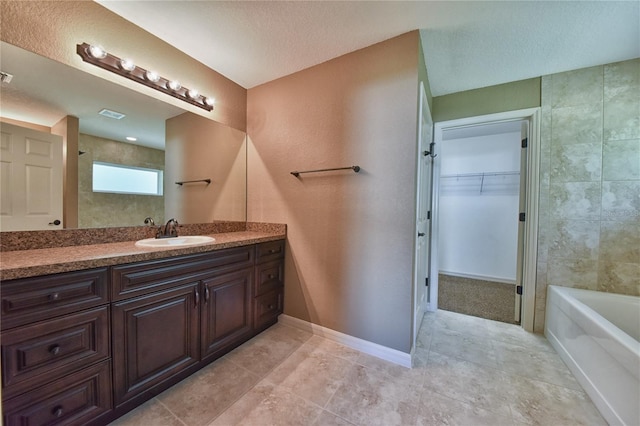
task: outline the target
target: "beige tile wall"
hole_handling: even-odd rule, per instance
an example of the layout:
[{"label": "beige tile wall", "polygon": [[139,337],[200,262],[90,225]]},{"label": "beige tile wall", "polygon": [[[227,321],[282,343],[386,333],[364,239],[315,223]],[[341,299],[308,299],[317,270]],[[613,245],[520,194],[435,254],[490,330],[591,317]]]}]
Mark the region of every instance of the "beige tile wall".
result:
[{"label": "beige tile wall", "polygon": [[547,285],[557,285],[640,296],[640,59],[545,76],[542,79],[541,178],[537,292],[536,298],[535,331],[543,332],[546,293]]},{"label": "beige tile wall", "polygon": [[78,158],[78,222],[79,228],[107,227],[116,226],[142,226],[145,217],[150,216],[160,225],[164,219],[164,196],[100,193],[93,193],[92,188],[92,167],[93,161],[98,161],[140,167],[164,170],[164,151],[102,138],[84,134],[80,134],[79,143],[79,150],[86,152]]}]

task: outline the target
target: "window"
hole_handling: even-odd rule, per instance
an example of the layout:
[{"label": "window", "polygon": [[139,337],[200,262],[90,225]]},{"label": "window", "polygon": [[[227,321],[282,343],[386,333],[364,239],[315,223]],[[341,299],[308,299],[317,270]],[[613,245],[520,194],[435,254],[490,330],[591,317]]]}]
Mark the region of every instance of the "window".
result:
[{"label": "window", "polygon": [[93,192],[102,192],[126,194],[151,195],[155,195],[159,196],[163,195],[163,170],[134,167],[100,162],[93,162]]}]

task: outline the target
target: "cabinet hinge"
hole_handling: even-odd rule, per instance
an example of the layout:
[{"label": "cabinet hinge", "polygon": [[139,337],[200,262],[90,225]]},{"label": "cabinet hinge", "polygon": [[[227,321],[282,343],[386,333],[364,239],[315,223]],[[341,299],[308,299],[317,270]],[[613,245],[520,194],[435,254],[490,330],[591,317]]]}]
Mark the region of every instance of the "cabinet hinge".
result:
[{"label": "cabinet hinge", "polygon": [[523,290],[522,286],[518,285],[516,288],[516,292],[518,295],[522,295],[523,294]]},{"label": "cabinet hinge", "polygon": [[525,216],[526,216],[524,212],[520,212],[522,213],[519,213],[519,221],[521,222],[525,222]]},{"label": "cabinet hinge", "polygon": [[523,148],[527,148],[528,144],[528,138],[525,138],[521,140],[521,147]]},{"label": "cabinet hinge", "polygon": [[425,280],[425,286],[428,287],[429,285],[429,277],[426,277]]}]

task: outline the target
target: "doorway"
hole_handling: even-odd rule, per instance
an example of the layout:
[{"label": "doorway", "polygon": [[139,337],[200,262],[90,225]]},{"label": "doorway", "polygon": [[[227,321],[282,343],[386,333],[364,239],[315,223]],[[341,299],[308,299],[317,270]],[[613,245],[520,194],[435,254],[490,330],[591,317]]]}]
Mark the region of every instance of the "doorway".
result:
[{"label": "doorway", "polygon": [[[457,272],[457,279],[468,279],[491,278],[491,281],[510,286],[509,299],[513,315],[511,322],[517,322],[520,313],[522,326],[529,331],[533,331],[533,322],[537,236],[537,212],[539,185],[539,108],[436,123],[434,135],[438,154],[433,163],[432,246],[439,249],[431,251],[431,278],[427,309],[431,311],[441,308],[438,298],[441,272]],[[515,143],[520,156],[515,153],[496,155],[489,146],[473,151],[469,150],[469,141],[456,144],[451,141],[468,138],[476,132],[475,137],[487,137],[497,129],[519,136]],[[440,243],[443,238],[449,239],[448,228],[458,228],[477,229],[483,226],[477,220],[480,215],[491,218],[497,227],[493,231],[485,230],[484,241],[471,243],[451,249]],[[506,193],[517,202],[509,208],[494,206],[480,213],[478,208],[492,197],[505,197]],[[472,200],[478,205],[469,205],[466,210],[452,216],[447,210],[475,190]],[[511,239],[509,255],[501,254],[494,250],[488,250],[489,243],[495,243],[501,251],[504,244],[497,241],[500,234],[509,234]],[[461,156],[455,163],[457,170],[447,163],[446,156],[456,154],[456,149]],[[497,226],[506,223],[497,220],[496,210],[502,215],[512,215],[508,226]],[[459,266],[460,261],[475,264],[466,274]],[[469,251],[469,247],[479,244],[485,250]],[[479,304],[479,298],[470,296],[472,303]],[[520,251],[514,237],[520,238]],[[458,229],[458,237],[466,235]],[[448,148],[444,147],[448,142],[452,143]],[[493,272],[487,273],[489,265]]]},{"label": "doorway", "polygon": [[521,191],[521,158],[524,154],[521,144],[521,128],[525,122],[520,119],[444,130],[439,152],[441,157],[439,205],[441,218],[439,225],[439,309],[510,323],[519,323],[521,313],[516,310],[517,295],[516,290],[520,248],[523,242],[519,237],[519,219]]}]

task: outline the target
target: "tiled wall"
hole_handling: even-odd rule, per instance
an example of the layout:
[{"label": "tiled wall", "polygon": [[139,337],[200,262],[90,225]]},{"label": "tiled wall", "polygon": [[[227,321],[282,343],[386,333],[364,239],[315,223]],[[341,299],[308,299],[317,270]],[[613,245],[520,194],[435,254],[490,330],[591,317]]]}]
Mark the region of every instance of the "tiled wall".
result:
[{"label": "tiled wall", "polygon": [[640,59],[551,75],[542,77],[541,177],[538,270],[536,294],[535,331],[543,331],[546,293],[547,285],[557,285],[640,296]]},{"label": "tiled wall", "polygon": [[120,226],[136,226],[143,225],[144,217],[151,216],[159,225],[164,219],[164,196],[158,196],[104,193],[95,193],[92,189],[92,167],[93,161],[98,161],[140,167],[164,170],[164,151],[147,147],[125,143],[84,134],[80,134],[79,143],[79,150],[86,152],[79,157],[78,166],[78,222],[79,228],[86,228]]}]

